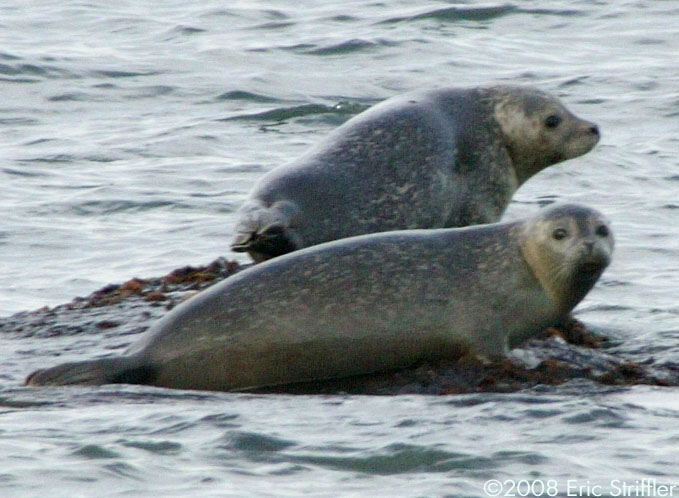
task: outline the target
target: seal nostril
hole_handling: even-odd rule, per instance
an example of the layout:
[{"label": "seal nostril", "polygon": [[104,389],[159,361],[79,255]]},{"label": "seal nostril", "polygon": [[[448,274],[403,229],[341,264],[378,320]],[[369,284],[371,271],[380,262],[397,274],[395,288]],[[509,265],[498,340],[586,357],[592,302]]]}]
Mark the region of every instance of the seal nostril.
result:
[{"label": "seal nostril", "polygon": [[599,135],[599,131],[598,126],[594,125],[590,127],[589,131],[593,134],[598,136]]}]

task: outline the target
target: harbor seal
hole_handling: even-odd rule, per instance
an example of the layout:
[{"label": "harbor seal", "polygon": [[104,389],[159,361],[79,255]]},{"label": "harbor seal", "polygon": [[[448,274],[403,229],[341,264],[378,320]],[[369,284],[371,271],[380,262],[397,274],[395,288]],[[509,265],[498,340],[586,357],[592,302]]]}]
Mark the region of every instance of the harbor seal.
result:
[{"label": "harbor seal", "polygon": [[610,261],[614,243],[607,221],[597,211],[574,204],[542,210],[537,216],[521,221],[454,229],[398,231],[359,236],[318,245],[278,257],[235,274],[175,308],[152,326],[123,356],[61,365],[32,373],[25,382],[30,385],[130,383],[189,389],[230,391],[307,381],[337,378],[407,367],[422,361],[456,357],[469,352],[497,358],[527,338],[562,319],[586,295]]},{"label": "harbor seal", "polygon": [[596,125],[575,116],[555,98],[534,88],[515,86],[493,86],[467,89],[443,89],[410,93],[387,100],[354,117],[331,133],[327,138],[296,161],[274,169],[260,179],[239,211],[231,247],[235,252],[248,252],[256,262],[315,244],[361,234],[404,229],[457,227],[498,221],[519,185],[547,166],[585,154],[599,141],[599,131]]}]

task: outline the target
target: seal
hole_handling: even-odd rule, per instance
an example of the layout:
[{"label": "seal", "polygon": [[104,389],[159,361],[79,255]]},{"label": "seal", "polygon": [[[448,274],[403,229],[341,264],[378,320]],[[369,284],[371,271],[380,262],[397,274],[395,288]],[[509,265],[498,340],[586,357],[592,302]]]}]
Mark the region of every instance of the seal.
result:
[{"label": "seal", "polygon": [[442,89],[410,93],[387,100],[350,119],[298,160],[274,169],[260,179],[239,211],[231,247],[235,252],[248,252],[256,262],[312,245],[361,234],[404,229],[456,227],[497,222],[519,186],[547,166],[582,155],[592,149],[599,139],[598,126],[573,115],[554,97],[531,87],[509,86],[493,86],[467,89]]},{"label": "seal", "polygon": [[34,372],[25,381],[30,385],[133,383],[176,388],[231,391],[387,371],[442,358],[453,358],[468,353],[496,358],[539,331],[562,320],[589,291],[610,261],[614,243],[607,221],[596,210],[571,204],[547,209],[527,220],[454,229],[398,231],[359,236],[310,247],[254,266],[228,278],[173,309],[150,328],[124,355],[68,364]]}]

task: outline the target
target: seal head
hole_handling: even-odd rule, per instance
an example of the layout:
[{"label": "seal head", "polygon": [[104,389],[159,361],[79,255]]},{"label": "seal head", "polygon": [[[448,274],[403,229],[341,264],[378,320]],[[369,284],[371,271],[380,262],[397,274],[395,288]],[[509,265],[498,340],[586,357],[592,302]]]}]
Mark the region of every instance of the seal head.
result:
[{"label": "seal head", "polygon": [[610,262],[614,246],[614,239],[607,219],[598,211],[575,204],[565,204],[547,208],[541,215],[526,222],[519,237],[523,256],[546,292],[561,311],[566,312],[573,308],[591,289]]},{"label": "seal head", "polygon": [[583,155],[594,147],[600,138],[599,128],[595,124],[581,119],[572,114],[559,100],[548,94],[528,87],[519,92],[512,86],[496,86],[489,89],[494,103],[495,116],[502,130],[502,134],[509,154],[512,160],[519,184],[524,183],[527,179],[548,166]]}]

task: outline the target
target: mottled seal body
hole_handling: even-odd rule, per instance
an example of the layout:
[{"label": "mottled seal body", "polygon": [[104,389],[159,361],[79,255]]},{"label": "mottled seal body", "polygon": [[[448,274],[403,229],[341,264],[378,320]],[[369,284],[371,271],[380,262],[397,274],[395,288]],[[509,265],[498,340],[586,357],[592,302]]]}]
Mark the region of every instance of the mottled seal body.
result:
[{"label": "mottled seal body", "polygon": [[554,97],[532,88],[513,86],[496,86],[484,88],[431,90],[411,93],[385,101],[352,118],[298,160],[272,170],[259,181],[240,210],[232,246],[233,251],[248,252],[257,261],[323,242],[361,234],[404,229],[457,227],[498,221],[517,188],[530,177],[549,165],[585,154],[598,142],[599,134],[597,126],[573,115]]},{"label": "mottled seal body", "polygon": [[257,387],[349,376],[406,367],[427,359],[452,358],[468,352],[495,357],[566,316],[591,288],[609,262],[614,244],[606,222],[598,212],[575,204],[546,210],[525,221],[456,229],[398,231],[354,237],[307,248],[257,265],[221,282],[172,310],[156,324],[122,357],[67,364],[35,372],[26,381],[31,385],[141,383],[168,387],[213,390],[240,390]]}]

